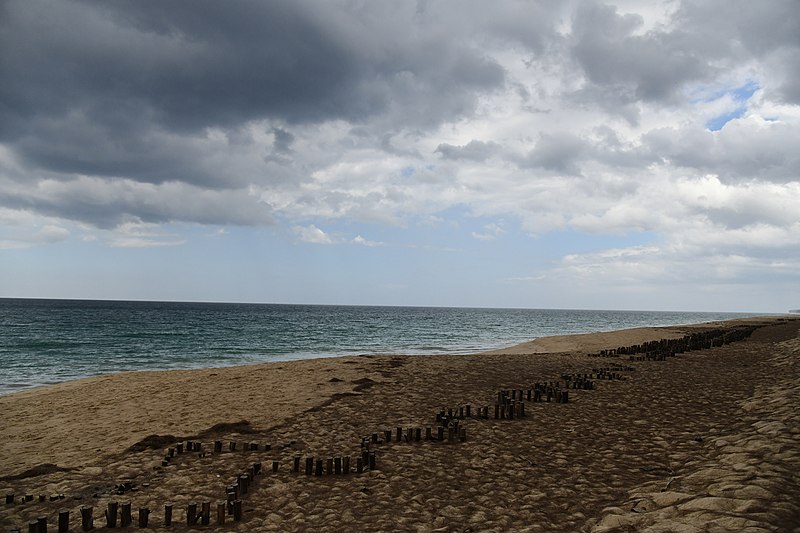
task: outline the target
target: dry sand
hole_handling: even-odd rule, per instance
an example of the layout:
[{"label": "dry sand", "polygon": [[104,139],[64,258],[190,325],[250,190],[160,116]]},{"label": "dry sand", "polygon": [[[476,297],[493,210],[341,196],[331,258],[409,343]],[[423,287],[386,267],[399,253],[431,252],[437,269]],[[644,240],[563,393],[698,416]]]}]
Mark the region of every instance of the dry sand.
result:
[{"label": "dry sand", "polygon": [[[104,526],[103,512],[109,501],[131,501],[135,528],[137,508],[150,507],[150,530],[162,530],[165,502],[175,504],[173,530],[307,531],[800,531],[800,318],[779,317],[541,339],[502,351],[470,356],[350,357],[189,371],[124,373],[76,381],[0,397],[0,496],[14,493],[14,503],[0,503],[0,530],[22,529],[38,516],[48,516],[50,531],[56,531],[58,509],[71,510],[73,531],[80,531],[80,506],[94,506],[95,526]],[[595,390],[570,390],[569,403],[527,403],[525,419],[493,420],[493,407],[499,389],[529,389],[534,382],[555,381],[564,373],[586,373],[609,364],[631,366],[621,380],[595,380]],[[588,357],[592,352],[718,328],[732,328],[744,325],[760,326],[749,339],[656,361],[630,362],[627,355],[609,358]],[[422,427],[423,442],[375,443],[377,469],[360,474],[305,476],[305,457],[353,456],[360,456],[362,436],[397,428]],[[225,499],[225,487],[256,461],[264,468],[243,499],[243,521],[222,526],[186,526],[185,511],[188,502],[212,501],[212,525],[218,501]],[[466,405],[491,405],[490,419],[468,418],[460,423],[467,431],[467,442],[424,442],[425,426],[436,428],[436,411]],[[187,439],[203,442],[203,452],[212,452],[215,439],[226,443],[223,454],[183,453],[162,468],[161,462],[167,448]],[[228,451],[229,441],[260,443],[259,451]],[[290,472],[294,456],[302,456],[301,474]],[[271,472],[272,461],[279,461],[278,473]],[[118,491],[125,482],[133,490]],[[140,450],[143,441],[154,446]]]}]

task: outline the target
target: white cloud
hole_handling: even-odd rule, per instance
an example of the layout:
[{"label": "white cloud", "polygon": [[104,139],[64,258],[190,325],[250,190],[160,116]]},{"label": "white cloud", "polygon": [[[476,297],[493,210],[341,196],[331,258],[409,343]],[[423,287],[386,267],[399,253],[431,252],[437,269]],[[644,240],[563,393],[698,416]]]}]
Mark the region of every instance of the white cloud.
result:
[{"label": "white cloud", "polygon": [[352,243],[368,247],[376,247],[383,246],[384,243],[377,241],[373,241],[366,239],[360,235],[358,235],[352,239]]},{"label": "white cloud", "polygon": [[296,233],[300,240],[307,243],[327,245],[334,244],[334,240],[329,235],[319,228],[312,224],[307,226],[294,226],[294,232]]}]

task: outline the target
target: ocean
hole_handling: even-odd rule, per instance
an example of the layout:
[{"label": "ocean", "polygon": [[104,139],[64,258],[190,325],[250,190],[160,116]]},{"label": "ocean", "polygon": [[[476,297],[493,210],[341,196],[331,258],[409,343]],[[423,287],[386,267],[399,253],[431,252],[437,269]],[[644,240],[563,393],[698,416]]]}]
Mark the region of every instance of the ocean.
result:
[{"label": "ocean", "polygon": [[364,354],[466,354],[509,346],[544,336],[615,330],[636,327],[697,323],[755,315],[743,313],[670,312],[351,306],[64,300],[0,299],[0,394],[105,373],[126,371],[201,368],[318,357]]}]

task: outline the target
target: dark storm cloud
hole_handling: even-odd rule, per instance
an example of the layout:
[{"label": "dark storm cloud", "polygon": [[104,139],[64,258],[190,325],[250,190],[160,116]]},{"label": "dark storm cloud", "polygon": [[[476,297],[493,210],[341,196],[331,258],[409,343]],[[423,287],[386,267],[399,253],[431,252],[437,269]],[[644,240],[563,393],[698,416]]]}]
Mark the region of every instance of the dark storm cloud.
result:
[{"label": "dark storm cloud", "polygon": [[446,143],[440,144],[434,152],[439,153],[445,158],[454,160],[461,159],[476,161],[484,161],[496,153],[500,149],[500,145],[494,142],[486,142],[474,140],[462,146],[453,145]]},{"label": "dark storm cloud", "polygon": [[560,132],[553,134],[543,133],[533,149],[528,155],[523,165],[530,167],[537,167],[561,174],[570,175],[580,175],[579,162],[586,154],[588,148],[585,141],[570,133]]},{"label": "dark storm cloud", "polygon": [[602,96],[607,102],[610,97],[614,107],[638,101],[666,101],[672,99],[676,91],[688,81],[700,78],[709,74],[710,67],[691,50],[684,49],[674,42],[672,34],[653,31],[640,35],[635,33],[644,24],[640,15],[618,13],[616,8],[608,5],[583,3],[573,18],[572,53],[592,85],[589,90],[593,97]]},{"label": "dark storm cloud", "polygon": [[[50,2],[39,0],[13,0],[2,3],[0,45],[0,137],[31,165],[67,173],[126,177],[153,182],[175,179],[196,183],[226,182],[226,176],[209,176],[189,163],[197,158],[192,153],[163,153],[157,141],[160,133],[202,136],[207,127],[235,128],[254,119],[274,119],[284,123],[309,124],[337,118],[357,122],[392,111],[399,104],[413,110],[392,118],[426,127],[471,111],[477,94],[503,85],[503,69],[472,47],[442,34],[419,40],[405,38],[410,20],[397,20],[384,32],[371,28],[369,18],[361,18],[358,6],[285,1],[81,2]],[[363,8],[369,12],[391,7],[388,3]],[[276,148],[285,147],[284,140],[277,138]]]}]

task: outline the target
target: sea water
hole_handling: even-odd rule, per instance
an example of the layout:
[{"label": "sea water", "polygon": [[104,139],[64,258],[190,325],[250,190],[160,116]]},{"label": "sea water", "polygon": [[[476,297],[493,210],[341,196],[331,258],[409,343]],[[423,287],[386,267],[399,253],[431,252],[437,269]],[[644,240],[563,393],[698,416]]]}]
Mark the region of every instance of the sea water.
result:
[{"label": "sea water", "polygon": [[260,362],[360,354],[466,354],[509,346],[544,336],[616,330],[635,327],[685,324],[752,316],[744,313],[662,312],[516,309],[343,306],[64,300],[0,299],[0,394],[109,372],[229,366]]}]

